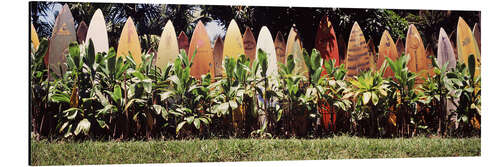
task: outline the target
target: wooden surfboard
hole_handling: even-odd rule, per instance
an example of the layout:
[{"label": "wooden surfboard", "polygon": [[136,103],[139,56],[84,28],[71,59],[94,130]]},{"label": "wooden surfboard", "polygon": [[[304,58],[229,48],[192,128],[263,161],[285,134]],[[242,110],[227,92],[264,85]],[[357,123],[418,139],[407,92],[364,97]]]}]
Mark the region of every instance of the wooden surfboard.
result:
[{"label": "wooden surfboard", "polygon": [[478,45],[479,51],[480,53],[481,51],[481,36],[480,29],[478,23],[475,23],[474,27],[473,28],[473,33],[476,41]]},{"label": "wooden surfboard", "polygon": [[191,59],[195,50],[196,50],[196,54],[193,60],[190,60],[194,63],[191,68],[191,75],[196,78],[200,79],[202,75],[206,75],[208,72],[212,76],[214,76],[213,65],[214,67],[213,60],[211,45],[209,37],[204,25],[200,20],[198,22],[193,33],[189,47],[189,51],[188,55],[190,59]]},{"label": "wooden surfboard", "polygon": [[405,54],[405,47],[402,39],[398,38],[396,42],[396,47],[398,54],[397,54],[398,56],[396,57],[400,57],[404,52]]},{"label": "wooden surfboard", "polygon": [[458,52],[456,42],[457,37],[456,36],[456,29],[450,33],[449,38],[453,48],[456,60],[459,60],[458,56]]},{"label": "wooden surfboard", "polygon": [[442,67],[447,61],[448,63],[447,69],[449,70],[456,67],[456,61],[452,45],[444,29],[442,28],[440,28],[439,40],[438,41],[437,61],[439,67]]},{"label": "wooden surfboard", "polygon": [[424,65],[425,65],[429,66],[427,68],[428,70],[427,71],[429,75],[430,76],[434,76],[434,72],[432,62],[433,57],[436,57],[435,52],[432,50],[434,49],[430,43],[426,46],[426,61]]},{"label": "wooden surfboard", "polygon": [[179,53],[181,49],[184,49],[187,54],[189,51],[189,40],[188,36],[183,32],[185,31],[182,31],[177,38],[178,45],[179,49]]},{"label": "wooden surfboard", "polygon": [[477,76],[480,75],[480,55],[478,46],[473,36],[472,32],[466,22],[460,17],[459,18],[457,29],[457,48],[459,61],[464,62],[468,67],[468,56],[472,54],[474,55],[476,63],[475,62],[476,67],[475,74],[473,75]]},{"label": "wooden surfboard", "polygon": [[66,59],[65,54],[69,53],[68,48],[70,43],[76,41],[76,34],[74,25],[74,20],[70,10],[67,4],[65,4],[56,19],[53,30],[50,42],[49,51],[49,58],[48,56],[51,71],[55,72],[56,75],[61,76],[65,72],[67,67],[63,64],[66,63]]},{"label": "wooden surfboard", "polygon": [[155,65],[161,69],[163,71],[164,71],[169,63],[173,64],[178,56],[179,52],[179,49],[175,31],[175,29],[171,21],[169,20],[164,27],[162,32],[158,46],[158,52],[157,56],[156,63]]},{"label": "wooden surfboard", "polygon": [[342,34],[339,34],[338,39],[337,37],[338,45],[340,64],[345,64],[345,60],[347,53],[347,46],[345,42],[344,38]]},{"label": "wooden surfboard", "polygon": [[291,53],[294,57],[295,64],[294,73],[296,73],[296,74],[308,76],[308,71],[307,67],[303,58],[302,47],[302,43],[297,33],[297,31],[294,27],[296,26],[292,26],[288,35],[286,47],[286,51],[285,54],[287,58]]},{"label": "wooden surfboard", "polygon": [[122,30],[122,31],[118,45],[117,54],[117,56],[121,56],[124,58],[129,55],[129,52],[131,54],[136,64],[138,65],[142,63],[141,54],[141,48],[138,35],[136,30],[135,25],[131,17],[129,17],[126,22]]},{"label": "wooden surfboard", "polygon": [[94,14],[90,22],[85,41],[87,46],[88,44],[89,39],[92,39],[93,45],[94,43],[94,48],[96,53],[101,52],[106,52],[106,54],[109,50],[109,41],[107,31],[106,24],[102,11],[98,8],[94,13]]},{"label": "wooden surfboard", "polygon": [[[30,29],[31,28],[30,32],[31,34],[31,41],[33,44],[34,50],[35,48],[34,52],[35,51],[37,50],[40,43],[39,40],[38,35],[35,28],[34,27],[32,23],[29,25],[31,25]],[[31,51],[31,46],[30,49]]]},{"label": "wooden surfboard", "polygon": [[370,59],[369,58],[370,62],[370,68],[371,70],[375,70],[376,68],[376,55],[377,57],[375,46],[372,39],[369,39],[367,44],[370,56],[369,55]]},{"label": "wooden surfboard", "polygon": [[228,57],[229,58],[233,57],[231,58],[237,59],[241,54],[245,54],[244,46],[242,37],[238,26],[235,20],[233,18],[230,23],[226,32],[226,35],[224,40],[223,53],[224,58]]},{"label": "wooden surfboard", "polygon": [[282,63],[280,64],[285,64],[286,62],[286,57],[285,53],[286,49],[286,45],[282,33],[278,31],[278,32],[275,38],[274,42],[276,49],[276,53],[278,62]]},{"label": "wooden surfboard", "polygon": [[362,31],[357,22],[355,22],[353,26],[350,34],[350,38],[348,43],[348,47],[346,59],[347,77],[350,78],[356,76],[362,72],[362,71],[366,71],[370,70],[371,65],[370,64],[370,59],[371,59],[368,48],[366,41],[365,43],[365,38]]},{"label": "wooden surfboard", "polygon": [[250,28],[248,27],[247,27],[243,36],[243,40],[245,53],[248,58],[249,58],[252,63],[255,58],[256,58],[256,41],[252,32]]},{"label": "wooden surfboard", "polygon": [[[394,61],[399,57],[397,49],[395,44],[390,34],[387,30],[385,30],[382,35],[379,46],[379,49],[377,63],[377,69],[379,70],[386,59],[386,57],[387,57],[393,61]],[[387,63],[386,71],[385,72],[383,76],[384,77],[394,76],[394,74],[392,70]]]},{"label": "wooden surfboard", "polygon": [[218,37],[215,42],[213,51],[214,71],[215,77],[222,77],[223,71],[224,70],[222,66],[223,58],[223,51],[224,43],[223,43],[221,38],[219,37]]},{"label": "wooden surfboard", "polygon": [[[254,61],[258,61],[258,56],[257,56],[259,48],[260,49],[262,49],[267,55],[268,68],[266,74],[266,75],[271,76],[278,76],[278,69],[276,52],[272,36],[269,30],[266,26],[263,26],[260,31],[257,39],[256,50],[256,60]],[[260,72],[258,72],[259,77],[260,76]]]},{"label": "wooden surfboard", "polygon": [[324,15],[319,24],[316,36],[315,43],[315,47],[320,53],[322,58],[326,60],[332,59],[336,59],[335,66],[336,68],[340,63],[337,41],[337,37],[336,36],[332,25],[330,21],[329,20],[327,15]]},{"label": "wooden surfboard", "polygon": [[428,70],[428,66],[425,64],[427,61],[425,50],[422,40],[418,31],[415,26],[411,24],[408,29],[406,40],[406,44],[405,53],[410,56],[410,59],[408,63],[408,68],[411,72],[420,73],[421,73],[420,77],[417,77],[416,82],[417,83],[423,83],[424,80],[421,77],[427,76],[427,72],[420,72],[423,70]]},{"label": "wooden surfboard", "polygon": [[83,44],[85,41],[86,35],[87,37],[87,32],[88,28],[85,22],[83,21],[81,21],[78,26],[78,28],[76,32],[77,36],[77,40],[79,44]]}]

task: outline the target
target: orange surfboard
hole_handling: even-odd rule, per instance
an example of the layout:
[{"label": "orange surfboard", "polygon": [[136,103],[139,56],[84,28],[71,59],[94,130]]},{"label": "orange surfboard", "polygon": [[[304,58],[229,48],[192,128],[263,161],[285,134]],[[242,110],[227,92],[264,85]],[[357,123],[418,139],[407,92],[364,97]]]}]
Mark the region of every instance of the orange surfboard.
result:
[{"label": "orange surfboard", "polygon": [[83,44],[85,41],[86,35],[87,37],[87,32],[88,28],[85,22],[83,21],[81,21],[78,26],[77,33],[76,31],[77,36],[77,40],[79,44]]},{"label": "orange surfboard", "polygon": [[[410,59],[408,63],[408,68],[411,72],[420,73],[422,74],[416,79],[416,83],[423,83],[423,81],[421,77],[426,77],[428,68],[426,54],[424,46],[422,40],[418,31],[415,26],[411,24],[408,29],[406,40],[406,44],[405,55],[409,55]],[[426,70],[425,72],[421,72],[422,70]]]},{"label": "orange surfboard", "polygon": [[347,75],[348,79],[349,78],[356,76],[362,72],[363,71],[369,71],[371,66],[370,61],[371,63],[370,58],[371,59],[367,44],[365,41],[365,38],[362,31],[357,22],[355,22],[351,30],[346,59]]},{"label": "orange surfboard", "polygon": [[76,34],[74,25],[74,20],[70,10],[67,4],[65,4],[56,19],[53,30],[50,42],[49,49],[49,54],[48,61],[50,65],[50,70],[54,72],[57,76],[62,76],[66,70],[66,57],[65,55],[69,52],[68,49],[70,43],[76,41]]},{"label": "orange surfboard", "polygon": [[322,58],[326,60],[332,59],[336,59],[335,66],[336,66],[340,65],[338,47],[337,43],[337,39],[332,25],[330,21],[329,20],[327,15],[324,15],[319,24],[316,36],[315,43],[315,47],[320,53]]},{"label": "orange surfboard", "polygon": [[[386,57],[387,57],[393,61],[394,61],[399,57],[397,49],[395,44],[390,34],[387,30],[385,30],[382,35],[379,46],[379,49],[377,63],[377,69],[380,69],[383,63],[386,59]],[[383,76],[386,77],[393,76],[394,74],[391,68],[387,65],[386,70]]]},{"label": "orange surfboard", "polygon": [[448,69],[449,70],[456,67],[456,60],[453,49],[452,45],[444,29],[442,28],[440,28],[439,40],[438,41],[437,60],[438,66],[441,67],[447,62],[448,62],[447,70]]},{"label": "orange surfboard", "polygon": [[247,27],[243,36],[243,40],[245,53],[246,55],[250,60],[252,62],[254,61],[256,53],[256,41],[252,32],[250,28],[248,27]]},{"label": "orange surfboard", "polygon": [[475,23],[474,27],[473,28],[473,33],[476,41],[478,45],[479,50],[481,53],[481,36],[480,29],[478,23]]},{"label": "orange surfboard", "polygon": [[219,36],[215,42],[213,50],[214,68],[215,77],[222,77],[223,71],[222,63],[223,61],[223,46],[224,46],[221,38]]},{"label": "orange surfboard", "polygon": [[126,22],[122,30],[122,31],[118,45],[117,52],[117,56],[121,56],[124,58],[130,54],[128,53],[130,53],[134,60],[137,65],[138,65],[142,63],[141,55],[141,48],[138,35],[136,30],[135,25],[131,17],[129,17]]},{"label": "orange surfboard", "polygon": [[460,16],[459,19],[457,29],[457,48],[459,61],[460,61],[464,63],[468,66],[468,56],[472,54],[474,55],[475,59],[475,64],[476,68],[474,76],[479,76],[480,74],[480,55],[478,46],[468,25]]},{"label": "orange surfboard", "polygon": [[276,50],[276,54],[278,62],[282,63],[280,64],[285,64],[286,62],[286,54],[285,56],[286,47],[285,43],[284,38],[281,32],[278,31],[278,32],[275,38],[274,43]]},{"label": "orange surfboard", "polygon": [[377,57],[375,46],[372,39],[369,39],[367,45],[369,47],[370,61],[370,68],[371,70],[375,70],[376,68],[376,55]]},{"label": "orange surfboard", "polygon": [[181,49],[184,49],[187,54],[189,51],[189,39],[188,37],[184,32],[183,30],[179,35],[177,39],[179,49],[179,53]]},{"label": "orange surfboard", "polygon": [[405,47],[402,39],[398,38],[395,45],[396,45],[396,47],[398,54],[397,54],[398,56],[396,57],[400,57],[404,52],[405,54]]},{"label": "orange surfboard", "polygon": [[[31,26],[31,31],[30,29],[31,35],[31,41],[33,44],[34,49],[36,50],[34,50],[35,52],[38,48],[40,42],[39,41],[38,35],[35,28],[34,27],[32,23],[30,24]],[[31,51],[31,47],[30,45],[30,49]]]},{"label": "orange surfboard", "polygon": [[191,75],[196,78],[200,79],[202,75],[206,75],[208,72],[212,76],[214,76],[213,59],[211,45],[209,37],[204,25],[200,20],[198,22],[193,33],[189,47],[189,51],[188,55],[190,59],[193,55],[193,54],[196,49],[196,55],[192,61],[193,63],[191,69]]}]

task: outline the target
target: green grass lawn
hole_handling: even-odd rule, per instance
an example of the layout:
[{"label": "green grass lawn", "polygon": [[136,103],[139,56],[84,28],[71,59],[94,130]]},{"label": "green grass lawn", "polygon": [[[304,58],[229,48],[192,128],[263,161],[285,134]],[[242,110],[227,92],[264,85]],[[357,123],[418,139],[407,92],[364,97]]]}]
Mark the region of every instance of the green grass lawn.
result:
[{"label": "green grass lawn", "polygon": [[31,165],[61,165],[142,163],[202,162],[223,161],[257,161],[280,160],[302,160],[335,159],[382,158],[429,157],[480,156],[481,148],[481,138],[446,139],[418,137],[407,139],[400,138],[390,139],[371,139],[343,136],[324,139],[213,139],[201,140],[133,141],[118,142],[110,141],[85,141],[81,142],[71,141],[58,141],[51,142],[44,140],[40,141],[32,140],[31,145]]}]

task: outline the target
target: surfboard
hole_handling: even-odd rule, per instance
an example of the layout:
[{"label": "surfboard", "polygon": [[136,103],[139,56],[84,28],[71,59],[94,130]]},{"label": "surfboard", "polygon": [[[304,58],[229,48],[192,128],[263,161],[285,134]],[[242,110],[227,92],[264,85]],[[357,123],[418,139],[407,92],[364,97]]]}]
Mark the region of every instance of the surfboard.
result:
[{"label": "surfboard", "polygon": [[308,76],[308,71],[307,67],[303,58],[302,47],[302,43],[297,33],[295,26],[292,26],[288,35],[285,54],[287,58],[291,53],[293,55],[295,63],[294,73],[296,74]]},{"label": "surfboard", "polygon": [[449,38],[453,48],[456,60],[460,59],[458,57],[458,52],[456,42],[457,37],[456,36],[456,29],[450,33]]},{"label": "surfboard", "polygon": [[480,29],[478,23],[475,23],[474,27],[473,28],[473,33],[476,41],[478,45],[479,51],[480,53],[481,51],[481,36]]},{"label": "surfboard", "polygon": [[[36,51],[37,50],[40,43],[37,32],[32,23],[30,24],[31,26],[30,25],[31,31],[30,29],[31,37],[31,42],[33,43],[34,51]],[[30,49],[31,51],[31,46]]]},{"label": "surfboard", "polygon": [[162,32],[158,46],[158,52],[156,60],[156,66],[160,68],[163,72],[164,71],[169,63],[173,64],[178,56],[179,52],[178,42],[176,36],[175,29],[171,21],[169,20],[164,27]]},{"label": "surfboard", "polygon": [[349,41],[348,43],[348,47],[346,59],[347,77],[351,78],[358,75],[359,74],[363,71],[367,71],[370,70],[371,65],[370,64],[370,59],[371,59],[368,48],[366,41],[365,43],[365,38],[362,31],[357,22],[355,22],[351,30]]},{"label": "surfboard", "polygon": [[196,49],[196,54],[193,60],[190,60],[194,63],[191,68],[191,75],[196,78],[200,79],[202,75],[206,75],[208,72],[212,76],[214,76],[213,65],[214,67],[213,60],[211,45],[209,37],[204,25],[201,21],[198,21],[193,33],[189,47],[188,57],[192,59],[193,54]]},{"label": "surfboard", "polygon": [[410,59],[408,63],[408,68],[411,72],[420,73],[421,73],[420,77],[417,77],[416,82],[417,83],[423,83],[424,80],[421,77],[427,76],[427,72],[420,72],[423,70],[428,70],[428,66],[425,63],[427,62],[426,57],[425,49],[422,40],[418,31],[415,26],[411,24],[408,29],[406,40],[406,44],[405,53],[410,56]]},{"label": "surfboard", "polygon": [[[393,61],[394,61],[399,57],[397,49],[395,44],[391,36],[390,35],[389,31],[385,30],[382,35],[381,39],[380,40],[378,56],[377,63],[377,69],[380,69],[383,63],[386,59],[386,57],[387,57]],[[394,76],[394,74],[392,70],[387,63],[386,71],[385,72],[383,76],[384,77]]]},{"label": "surfboard", "polygon": [[[272,36],[269,30],[266,26],[263,26],[260,31],[257,39],[256,50],[256,56],[255,61],[258,61],[258,56],[257,56],[259,48],[260,49],[262,49],[267,55],[268,68],[266,74],[266,75],[271,76],[278,76],[278,69],[276,52]],[[258,72],[259,77],[260,76],[260,72]]]},{"label": "surfboard", "polygon": [[370,56],[369,55],[370,59],[369,58],[370,62],[370,68],[372,71],[376,69],[376,58],[377,54],[375,53],[377,53],[375,49],[375,46],[372,39],[370,38],[368,41],[367,45],[369,49],[368,49]]},{"label": "surfboard", "polygon": [[109,41],[107,31],[106,24],[102,11],[98,8],[94,13],[89,25],[89,29],[88,29],[85,41],[87,46],[88,44],[89,39],[92,39],[93,45],[94,43],[94,48],[96,53],[101,52],[106,52],[106,54],[109,50]]},{"label": "surfboard", "polygon": [[256,41],[252,32],[250,28],[248,27],[247,26],[244,34],[243,37],[244,48],[246,56],[249,58],[252,63],[255,58],[256,58]]},{"label": "surfboard", "polygon": [[187,54],[189,51],[189,40],[188,36],[183,32],[185,31],[182,31],[177,38],[178,45],[179,49],[179,53],[181,49],[184,49]]},{"label": "surfboard", "polygon": [[81,21],[78,26],[78,28],[76,32],[77,36],[77,40],[79,44],[83,44],[85,41],[85,40],[87,33],[88,28],[85,22],[83,21]]},{"label": "surfboard", "polygon": [[276,49],[276,53],[278,62],[282,63],[280,64],[285,64],[286,62],[286,54],[285,56],[286,49],[286,45],[282,33],[278,31],[278,32],[275,38],[274,42]]},{"label": "surfboard", "polygon": [[330,21],[329,20],[327,15],[325,15],[320,21],[316,35],[315,43],[315,47],[320,53],[322,58],[326,60],[332,59],[336,60],[335,64],[336,68],[340,63],[337,41],[337,37],[336,36],[332,25]]},{"label": "surfboard", "polygon": [[476,76],[480,75],[480,55],[478,46],[468,25],[460,16],[459,19],[457,29],[457,48],[459,61],[464,62],[468,67],[468,56],[472,54],[474,55],[475,59],[475,64],[476,68],[474,76],[475,75]]},{"label": "surfboard", "polygon": [[242,37],[238,26],[235,20],[233,18],[230,23],[226,32],[225,39],[224,38],[223,54],[224,58],[231,58],[238,59],[238,58],[241,54],[245,54],[244,46]]},{"label": "surfboard", "polygon": [[441,67],[447,62],[448,62],[447,70],[448,69],[449,70],[456,67],[456,61],[452,45],[448,37],[448,36],[443,28],[440,28],[439,40],[438,41],[437,60],[438,66]]},{"label": "surfboard", "polygon": [[223,71],[224,70],[222,66],[223,58],[223,51],[224,43],[223,43],[221,38],[219,37],[218,37],[215,42],[213,50],[214,71],[215,77],[222,77]]},{"label": "surfboard", "polygon": [[396,57],[400,57],[404,52],[405,54],[405,47],[402,39],[398,38],[396,42],[396,47],[398,54],[397,54],[398,56]]},{"label": "surfboard", "polygon": [[56,19],[53,30],[50,42],[49,51],[49,63],[51,71],[55,72],[56,76],[62,76],[65,72],[67,67],[63,64],[66,63],[66,58],[65,54],[69,53],[68,48],[70,43],[76,41],[76,34],[74,25],[74,20],[70,10],[67,4],[65,4],[62,9],[59,13]]},{"label": "surfboard", "polygon": [[126,22],[122,30],[122,32],[118,43],[117,56],[121,56],[124,58],[129,55],[129,52],[131,54],[136,64],[138,65],[142,63],[141,54],[141,48],[138,35],[136,30],[135,25],[131,17],[129,17]]},{"label": "surfboard", "polygon": [[429,43],[426,47],[426,57],[425,61],[426,60],[425,64],[422,65],[426,66],[425,65],[429,66],[427,68],[428,70],[427,71],[429,75],[430,76],[434,76],[434,72],[432,62],[433,57],[436,57],[435,52],[434,53],[433,48],[431,44]]}]

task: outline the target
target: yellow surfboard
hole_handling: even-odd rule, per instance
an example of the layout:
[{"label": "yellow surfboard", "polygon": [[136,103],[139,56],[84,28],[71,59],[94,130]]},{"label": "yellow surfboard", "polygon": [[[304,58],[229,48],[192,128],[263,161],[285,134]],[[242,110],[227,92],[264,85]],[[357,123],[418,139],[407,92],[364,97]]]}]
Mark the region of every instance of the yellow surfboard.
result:
[{"label": "yellow surfboard", "polygon": [[240,55],[245,53],[244,48],[242,36],[238,26],[235,20],[233,18],[230,23],[227,30],[226,35],[224,40],[223,53],[224,58],[227,57],[232,57],[236,59],[240,56]]},{"label": "yellow surfboard", "polygon": [[[408,29],[406,40],[406,42],[405,55],[409,55],[410,59],[408,63],[408,69],[412,72],[419,73],[423,74],[421,76],[425,77],[427,76],[427,72],[420,72],[423,70],[429,70],[428,67],[426,57],[426,52],[420,35],[418,31],[415,26],[411,24]],[[418,83],[422,83],[423,81],[420,77],[415,81]]]},{"label": "yellow surfboard", "polygon": [[123,56],[123,59],[124,58],[129,55],[129,51],[137,65],[141,64],[142,63],[141,54],[141,48],[138,35],[133,21],[131,17],[129,17],[126,22],[124,27],[123,27],[119,42],[118,43],[117,56]]},{"label": "yellow surfboard", "polygon": [[158,45],[158,50],[157,55],[156,66],[160,68],[163,72],[169,63],[174,63],[179,53],[179,50],[175,29],[171,21],[169,20],[166,24],[161,35],[160,41]]},{"label": "yellow surfboard", "polygon": [[[394,61],[399,57],[397,49],[395,44],[390,34],[387,30],[385,30],[382,36],[380,41],[379,48],[377,64],[377,69],[380,69],[383,63],[386,59],[386,57],[387,57],[393,61]],[[387,65],[386,71],[385,72],[383,76],[386,77],[393,76],[394,74],[391,68]]]},{"label": "yellow surfboard", "polygon": [[35,52],[38,48],[40,41],[39,43],[39,39],[35,28],[34,27],[32,23],[31,26],[31,41],[33,44],[35,50],[34,50]]},{"label": "yellow surfboard", "polygon": [[89,39],[92,39],[96,53],[101,52],[105,52],[107,53],[109,49],[109,41],[106,27],[106,23],[102,12],[99,8],[94,13],[94,14],[90,22],[85,41],[85,42],[88,47]]},{"label": "yellow surfboard", "polygon": [[464,20],[460,17],[458,22],[457,31],[457,49],[459,61],[465,63],[468,67],[468,56],[472,54],[474,55],[475,59],[475,64],[476,68],[474,76],[479,76],[480,74],[480,54],[479,49],[477,44],[470,28]]},{"label": "yellow surfboard", "polygon": [[208,72],[213,78],[214,74],[214,66],[211,45],[209,37],[204,25],[201,21],[198,21],[193,33],[189,47],[189,51],[188,56],[191,59],[195,50],[196,50],[196,54],[193,60],[191,60],[193,64],[191,68],[191,74],[194,78],[200,79],[202,75],[206,75]]},{"label": "yellow surfboard", "polygon": [[302,43],[297,33],[297,30],[296,30],[293,25],[288,35],[285,54],[287,58],[291,53],[294,57],[295,64],[294,73],[296,73],[296,74],[308,76],[308,71],[307,67],[303,58],[302,47]]}]

